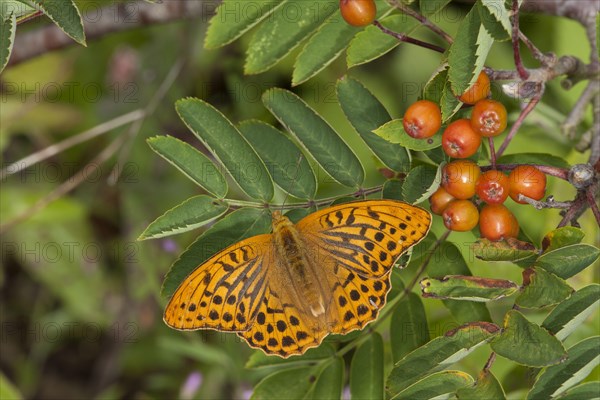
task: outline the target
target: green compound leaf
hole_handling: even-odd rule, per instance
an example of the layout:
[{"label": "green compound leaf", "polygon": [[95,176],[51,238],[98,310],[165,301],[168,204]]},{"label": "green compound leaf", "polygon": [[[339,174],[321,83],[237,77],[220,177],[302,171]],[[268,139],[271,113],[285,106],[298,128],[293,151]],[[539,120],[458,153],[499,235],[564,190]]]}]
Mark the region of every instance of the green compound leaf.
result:
[{"label": "green compound leaf", "polygon": [[393,359],[395,363],[412,351],[430,341],[430,338],[425,310],[421,298],[416,294],[411,292],[401,299],[398,305],[392,315],[390,325],[390,337]]},{"label": "green compound leaf", "polygon": [[469,374],[461,371],[451,370],[434,373],[424,378],[397,394],[392,394],[391,399],[400,400],[433,399],[444,398],[448,398],[447,395],[451,394],[464,387],[473,384],[474,380]]},{"label": "green compound leaf", "polygon": [[[384,33],[378,28],[372,25],[367,27],[361,32],[357,34],[350,44],[347,53],[347,64],[349,68],[369,62],[382,56],[403,43],[392,37]],[[404,14],[396,14],[380,19],[381,24],[392,31],[398,32],[409,35],[422,25],[413,18]],[[449,2],[449,0],[429,0],[422,6],[421,11],[427,18],[431,19],[437,16],[445,7]]]},{"label": "green compound leaf", "polygon": [[315,174],[306,158],[295,144],[280,131],[269,124],[256,120],[240,122],[239,129],[244,136],[262,159],[276,184],[289,194],[301,199],[313,199],[317,189],[317,180]]},{"label": "green compound leaf", "polygon": [[8,63],[13,46],[17,27],[16,16],[13,12],[5,18],[0,14],[0,72],[2,72]]},{"label": "green compound leaf", "polygon": [[518,291],[519,287],[516,283],[506,280],[467,276],[452,275],[441,278],[424,278],[420,283],[422,290],[422,296],[426,298],[451,299],[481,302],[485,302],[506,297],[511,295]]},{"label": "green compound leaf", "polygon": [[169,210],[150,224],[139,237],[138,240],[154,239],[181,233],[203,226],[225,213],[229,208],[226,202],[204,195],[200,195],[189,199]]},{"label": "green compound leaf", "polygon": [[314,367],[308,366],[306,367],[297,367],[280,370],[267,376],[256,385],[250,398],[252,400],[290,399],[294,400],[298,400],[307,398],[313,389],[316,378],[316,372]]},{"label": "green compound leaf", "polygon": [[299,97],[292,92],[282,89],[271,89],[263,94],[263,103],[287,130],[307,149],[309,153],[333,179],[346,186],[357,187],[361,185],[364,179],[364,170],[358,158],[351,149],[328,123]]},{"label": "green compound leaf", "polygon": [[391,120],[389,113],[377,98],[365,87],[358,81],[348,76],[346,76],[339,80],[336,87],[338,99],[341,107],[348,120],[359,134],[363,140],[373,152],[386,166],[395,171],[400,172],[409,172],[411,160],[410,154],[405,147],[399,144],[392,144],[373,133],[374,130]]},{"label": "green compound leaf", "polygon": [[573,290],[564,280],[549,272],[541,268],[529,268],[523,271],[523,290],[515,300],[515,304],[523,308],[540,308],[556,304],[570,296]]},{"label": "green compound leaf", "polygon": [[485,261],[509,261],[520,265],[523,263],[533,263],[538,256],[538,250],[530,243],[521,241],[511,238],[504,240],[493,242],[487,239],[480,238],[472,245],[472,249],[476,257]]},{"label": "green compound leaf", "polygon": [[443,91],[445,86],[448,79],[448,66],[447,61],[444,61],[432,75],[428,82],[425,85],[423,91],[423,99],[432,101],[439,104],[442,100]]},{"label": "green compound leaf", "polygon": [[433,149],[441,146],[442,136],[440,132],[444,129],[443,128],[437,133],[430,138],[422,139],[414,139],[405,132],[402,119],[395,119],[388,122],[374,130],[372,132],[389,143],[398,144],[408,149],[420,151]]},{"label": "green compound leaf", "polygon": [[488,32],[495,40],[502,41],[509,40],[512,35],[512,26],[509,17],[508,11],[503,0],[482,0],[481,3],[477,3],[477,6],[480,16],[483,25]]},{"label": "green compound leaf", "polygon": [[600,250],[594,246],[586,244],[574,244],[546,252],[536,260],[535,265],[545,269],[550,272],[564,279],[570,278],[589,266],[597,259],[600,254]]},{"label": "green compound leaf", "polygon": [[591,382],[588,382],[574,387],[561,394],[557,398],[561,400],[597,400],[599,396],[600,390],[600,381],[595,381]]},{"label": "green compound leaf", "polygon": [[339,399],[341,395],[344,372],[344,366],[342,358],[336,357],[324,363],[310,366],[298,366],[277,371],[267,376],[257,384],[250,399],[264,400],[268,400],[277,398],[288,399],[308,399],[312,398],[319,399]]},{"label": "green compound leaf", "polygon": [[174,263],[165,278],[162,289],[162,295],[169,298],[179,285],[192,271],[217,252],[248,237],[270,232],[271,217],[267,211],[251,208],[242,208],[229,214],[216,223],[193,242],[179,257]]},{"label": "green compound leaf", "polygon": [[265,71],[274,65],[294,49],[307,37],[321,25],[331,14],[339,9],[339,4],[335,1],[322,0],[318,1],[301,1],[295,0],[285,2],[274,10],[267,23],[264,23],[258,28],[248,46],[244,72],[248,74],[257,74]]},{"label": "green compound leaf", "polygon": [[442,164],[436,168],[436,167],[429,165],[421,165],[414,168],[410,171],[402,185],[403,200],[412,204],[417,204],[422,202],[429,198],[439,187],[441,180],[441,171],[444,165]]},{"label": "green compound leaf", "polygon": [[[310,38],[298,56],[294,65],[292,81],[292,85],[296,86],[306,81],[314,76],[338,58],[347,47],[356,34],[364,28],[352,26],[345,22],[340,12],[334,12],[318,29],[316,33]],[[391,11],[389,4],[383,0],[376,0],[377,18],[380,19]]]},{"label": "green compound leaf", "polygon": [[554,250],[571,245],[579,244],[583,240],[585,233],[580,229],[575,227],[565,226],[554,230],[545,235],[544,239],[542,241],[542,247],[545,253]]},{"label": "green compound leaf", "polygon": [[208,192],[219,198],[224,198],[228,192],[228,187],[224,177],[212,161],[207,157],[189,144],[167,135],[154,137],[147,140],[148,145],[159,155],[183,173],[188,178]]},{"label": "green compound leaf", "polygon": [[600,303],[600,285],[596,284],[592,284],[581,289],[575,292],[568,298],[554,308],[550,314],[546,318],[542,324],[543,327],[553,334],[560,340],[564,340],[584,321],[597,310]]},{"label": "green compound leaf", "polygon": [[384,358],[383,345],[383,341],[379,333],[375,332],[370,334],[368,339],[358,347],[352,359],[350,373],[350,390],[352,399],[360,399],[364,400],[377,399],[383,399],[384,395],[383,390],[384,377],[383,364]]},{"label": "green compound leaf", "polygon": [[459,400],[486,399],[502,400],[507,398],[500,383],[490,370],[480,372],[474,385],[462,388],[457,391],[457,397]]},{"label": "green compound leaf", "polygon": [[504,155],[497,160],[498,163],[503,164],[521,164],[544,165],[554,166],[555,167],[568,169],[570,166],[564,159],[551,154],[543,153],[519,153],[515,154]]},{"label": "green compound leaf", "polygon": [[452,365],[465,357],[478,347],[499,333],[499,327],[493,324],[485,322],[473,322],[461,326],[448,332],[443,336],[438,337],[413,351],[396,363],[387,380],[386,389],[391,396],[398,394],[428,374],[442,370]]},{"label": "green compound leaf", "polygon": [[563,361],[567,355],[565,350],[560,341],[553,336],[545,329],[528,321],[519,311],[511,310],[505,315],[503,330],[501,334],[492,340],[491,347],[497,354],[523,365],[534,367],[542,367],[559,363]]},{"label": "green compound leaf", "polygon": [[[431,277],[441,278],[448,275],[454,275],[471,276],[472,274],[461,252],[455,244],[445,241],[436,250],[433,255],[433,261],[429,264],[428,271]],[[491,321],[491,317],[485,303],[481,303],[468,301],[452,300],[442,300],[443,304],[448,308],[456,320],[461,323],[473,321]]]},{"label": "green compound leaf", "polygon": [[475,5],[460,24],[453,43],[450,48],[448,60],[449,66],[449,79],[453,93],[460,95],[473,85],[484,66],[487,55],[493,43],[493,39],[482,24],[477,7]]},{"label": "green compound leaf", "polygon": [[18,0],[23,3],[41,11],[47,16],[67,35],[80,44],[86,46],[86,41],[82,18],[78,8],[72,0],[57,0],[53,1],[39,0]]},{"label": "green compound leaf", "polygon": [[[553,398],[580,382],[588,376],[592,370],[600,364],[600,336],[595,336],[586,339],[576,344],[567,350],[568,358],[560,364],[546,367],[538,377],[533,387],[527,396],[527,400],[532,400]],[[600,395],[599,391],[596,395]]]},{"label": "green compound leaf", "polygon": [[343,359],[339,357],[335,357],[331,361],[324,364],[324,366],[320,372],[313,389],[312,390],[311,397],[314,399],[333,400],[337,400],[341,398],[344,380],[344,363]]},{"label": "green compound leaf", "polygon": [[196,136],[221,163],[244,192],[252,198],[268,201],[273,197],[274,192],[273,183],[264,163],[234,125],[219,111],[209,104],[199,99],[188,98],[180,100],[176,103],[176,109],[181,119]]},{"label": "green compound leaf", "polygon": [[206,48],[212,49],[220,47],[230,43],[234,41],[257,24],[265,19],[273,13],[276,8],[281,6],[286,2],[281,0],[257,0],[250,2],[243,0],[224,0],[217,9],[215,14],[210,20],[204,44]]},{"label": "green compound leaf", "polygon": [[288,367],[306,365],[313,365],[317,361],[332,358],[335,352],[334,348],[330,344],[324,343],[317,347],[309,349],[300,357],[296,357],[285,359],[278,357],[273,357],[268,355],[261,351],[256,351],[252,353],[245,365],[245,367],[250,369],[255,368],[268,368],[281,365]]}]

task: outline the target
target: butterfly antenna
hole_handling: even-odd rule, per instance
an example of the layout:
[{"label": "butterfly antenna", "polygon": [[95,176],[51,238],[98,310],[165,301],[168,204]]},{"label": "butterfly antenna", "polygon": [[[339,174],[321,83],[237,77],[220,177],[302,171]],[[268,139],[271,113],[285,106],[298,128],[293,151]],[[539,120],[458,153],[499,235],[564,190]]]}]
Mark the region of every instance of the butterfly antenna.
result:
[{"label": "butterfly antenna", "polygon": [[[300,173],[300,163],[303,157],[303,154],[300,154],[296,163],[295,167],[296,173],[293,179],[295,185],[296,184],[297,184]],[[290,194],[289,191],[286,191],[286,194],[283,201],[281,207],[281,209],[282,215],[285,208],[286,201],[287,201]]]}]

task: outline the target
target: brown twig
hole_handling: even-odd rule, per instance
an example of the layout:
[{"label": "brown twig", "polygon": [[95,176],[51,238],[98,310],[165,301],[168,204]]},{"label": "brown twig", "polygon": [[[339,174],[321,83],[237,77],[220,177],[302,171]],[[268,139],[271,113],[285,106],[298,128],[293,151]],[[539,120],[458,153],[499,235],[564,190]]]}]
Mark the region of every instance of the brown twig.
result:
[{"label": "brown twig", "polygon": [[495,169],[502,171],[510,171],[521,165],[528,165],[533,166],[545,174],[559,178],[568,181],[568,170],[562,168],[545,165],[534,164],[528,163],[520,163],[518,164],[498,164],[494,167],[490,166],[482,166],[480,170],[485,171]]},{"label": "brown twig", "polygon": [[496,353],[492,351],[483,369],[484,372],[486,372],[490,370],[496,358]]},{"label": "brown twig", "polygon": [[415,19],[419,21],[422,25],[426,27],[435,33],[443,39],[449,44],[452,44],[454,41],[451,35],[450,35],[438,26],[434,24],[428,19],[423,15],[415,11],[409,7],[402,3],[395,0],[390,0],[390,2],[394,7],[398,9],[403,13],[410,16]]},{"label": "brown twig", "polygon": [[569,201],[567,202],[562,202],[554,201],[551,195],[546,202],[542,201],[535,200],[526,196],[519,194],[518,199],[527,203],[539,210],[547,208],[566,209],[570,208],[574,202]]},{"label": "brown twig", "polygon": [[538,94],[533,97],[522,111],[518,118],[513,125],[509,133],[506,137],[495,155],[500,158],[523,123],[525,119],[531,112],[539,102],[543,94],[544,90],[544,85],[542,84],[538,93]]},{"label": "brown twig", "polygon": [[555,62],[555,57],[550,55],[545,54],[540,50],[537,47],[523,32],[519,30],[519,38],[528,48],[532,54],[534,58],[538,61],[544,66],[550,65],[554,60]]},{"label": "brown twig", "polygon": [[[140,0],[124,3],[112,2],[110,6],[96,10],[99,16],[95,16],[93,23],[84,23],[86,36],[88,40],[99,38],[107,34],[133,29],[154,24],[166,23],[187,18],[195,18],[203,16],[206,11],[211,9],[201,1],[171,0],[154,4]],[[72,39],[56,26],[52,24],[35,30],[17,34],[8,66],[15,65],[40,55],[69,46],[75,43]]]},{"label": "brown twig", "polygon": [[384,27],[377,19],[372,23],[379,28],[382,32],[391,36],[402,42],[404,42],[412,44],[435,51],[440,53],[444,53],[445,49],[430,43],[419,40],[400,33],[395,32],[389,29]]},{"label": "brown twig", "polygon": [[581,123],[587,107],[598,93],[600,93],[600,82],[596,80],[591,80],[588,85],[563,123],[561,127],[563,134],[571,140],[575,139],[576,127]]},{"label": "brown twig", "polygon": [[492,137],[488,137],[488,143],[490,150],[490,155],[491,165],[494,170],[496,166],[496,161],[497,159],[494,142]]},{"label": "brown twig", "polygon": [[523,65],[520,53],[519,38],[519,0],[512,0],[512,10],[513,14],[511,18],[512,20],[512,39],[513,53],[515,65],[518,73],[521,80],[525,80],[529,77],[529,73]]},{"label": "brown twig", "polygon": [[592,211],[596,220],[598,226],[600,226],[600,211],[596,202],[594,191],[590,189],[586,190],[586,195],[588,204]]}]

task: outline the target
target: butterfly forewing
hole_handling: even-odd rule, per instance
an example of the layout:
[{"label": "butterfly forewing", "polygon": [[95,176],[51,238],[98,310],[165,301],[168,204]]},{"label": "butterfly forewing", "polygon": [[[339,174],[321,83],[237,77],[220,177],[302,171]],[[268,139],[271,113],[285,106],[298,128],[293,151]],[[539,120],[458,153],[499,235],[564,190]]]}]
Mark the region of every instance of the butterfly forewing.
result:
[{"label": "butterfly forewing", "polygon": [[390,288],[389,273],[395,262],[402,253],[425,237],[430,227],[431,217],[427,211],[401,202],[381,200],[383,201],[362,201],[343,204],[316,212],[297,223],[297,229],[308,242],[307,246],[320,255],[324,276],[328,281],[333,292],[332,307],[337,308],[337,322],[332,325],[331,333],[344,333],[360,328],[377,317],[379,311],[385,303],[387,293]]},{"label": "butterfly forewing", "polygon": [[164,319],[169,326],[181,330],[208,328],[229,331],[243,331],[249,328],[264,295],[266,287],[267,265],[271,262],[272,250],[271,235],[260,235],[245,240],[229,247],[217,254],[193,271],[176,290],[165,310]]}]

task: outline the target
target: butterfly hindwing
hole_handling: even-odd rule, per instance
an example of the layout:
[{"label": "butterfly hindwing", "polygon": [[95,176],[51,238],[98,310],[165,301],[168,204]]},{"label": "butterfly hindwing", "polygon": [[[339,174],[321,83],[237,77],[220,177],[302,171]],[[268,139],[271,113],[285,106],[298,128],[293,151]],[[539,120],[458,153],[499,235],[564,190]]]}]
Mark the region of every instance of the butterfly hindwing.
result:
[{"label": "butterfly hindwing", "polygon": [[269,354],[276,354],[285,358],[291,355],[302,354],[307,348],[318,346],[326,334],[327,327],[314,327],[314,320],[309,321],[299,312],[295,305],[286,303],[278,293],[268,288],[257,312],[252,327],[247,331],[238,333],[238,335],[246,340],[250,346],[261,349]]},{"label": "butterfly hindwing", "polygon": [[229,247],[215,255],[193,271],[176,290],[165,310],[164,319],[169,326],[183,330],[209,328],[227,331],[242,331],[248,329],[264,295],[266,287],[266,263],[270,262],[271,248],[271,235],[258,235],[250,238]]}]

